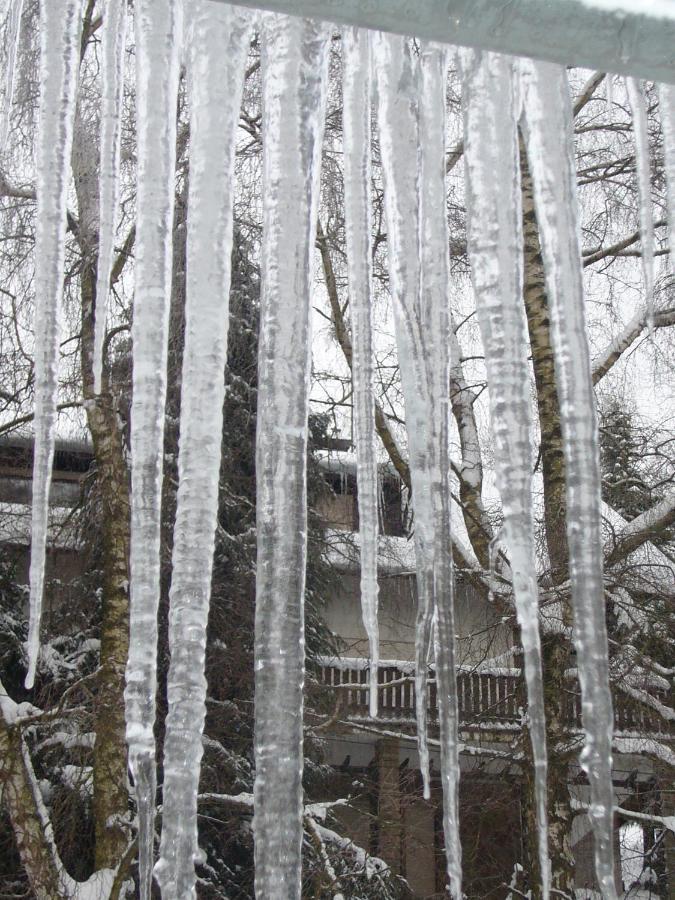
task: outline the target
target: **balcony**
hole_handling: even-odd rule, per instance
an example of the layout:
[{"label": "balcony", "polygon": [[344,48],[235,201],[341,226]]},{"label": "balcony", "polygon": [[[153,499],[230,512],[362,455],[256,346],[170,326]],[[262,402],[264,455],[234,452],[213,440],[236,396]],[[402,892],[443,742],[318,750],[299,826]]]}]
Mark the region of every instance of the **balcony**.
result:
[{"label": "balcony", "polygon": [[[486,668],[461,669],[457,678],[460,722],[463,731],[514,732],[521,727],[521,691],[519,670],[514,668],[485,669]],[[322,658],[319,677],[321,684],[334,690],[341,700],[340,715],[352,722],[369,722],[368,660],[354,658],[330,659]],[[412,663],[383,660],[378,671],[378,722],[414,726],[415,714],[414,667]],[[657,736],[671,740],[675,739],[675,727],[661,718],[656,711],[616,691],[613,700],[616,733]],[[571,680],[567,701],[567,721],[572,730],[581,730],[581,700],[577,685]],[[432,668],[429,675],[427,703],[429,723],[432,728],[438,724],[437,689]],[[669,698],[665,694],[652,691],[652,696],[669,706]]]}]

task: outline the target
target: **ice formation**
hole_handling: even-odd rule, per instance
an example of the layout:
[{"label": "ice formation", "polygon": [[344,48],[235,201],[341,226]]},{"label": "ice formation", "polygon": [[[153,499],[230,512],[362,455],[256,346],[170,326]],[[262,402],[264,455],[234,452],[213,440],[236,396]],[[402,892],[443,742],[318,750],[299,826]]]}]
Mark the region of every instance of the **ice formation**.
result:
[{"label": "ice formation", "polygon": [[40,4],[40,85],[41,111],[36,150],[37,196],[35,262],[35,298],[34,336],[35,380],[34,448],[32,493],[32,530],[30,576],[30,619],[27,649],[28,655],[27,689],[33,686],[38,659],[48,521],[48,510],[55,437],[61,309],[65,255],[66,211],[69,166],[71,151],[79,57],[80,5],[77,0],[67,0],[60,4]]},{"label": "ice formation", "polygon": [[671,271],[675,271],[675,86],[670,84],[661,84],[659,88],[659,103],[663,134],[664,163],[667,185],[668,209],[670,260]]},{"label": "ice formation", "polygon": [[94,356],[93,362],[95,393],[100,393],[103,349],[106,320],[106,310],[113,259],[115,230],[119,193],[120,146],[126,23],[126,0],[108,0],[103,16],[102,58],[100,202],[99,247],[96,293]]},{"label": "ice formation", "polygon": [[641,243],[641,255],[648,326],[653,330],[654,253],[654,228],[651,201],[651,179],[647,115],[644,91],[638,79],[626,77],[626,86],[632,114],[639,201],[639,223]]},{"label": "ice formation", "polygon": [[346,29],[343,33],[343,65],[345,230],[346,234],[353,356],[352,360],[359,525],[361,594],[363,622],[369,639],[370,679],[369,707],[371,716],[377,716],[379,647],[377,566],[378,562],[378,476],[376,446],[374,384],[374,362],[371,326],[371,167],[370,155],[371,139],[370,75],[371,59],[370,34],[366,30]]},{"label": "ice formation", "polygon": [[130,587],[130,643],[125,692],[129,762],[137,798],[140,883],[141,900],[149,900],[152,877],[156,781],[154,727],[156,706],[158,614],[160,587],[160,534],[168,323],[170,305],[176,133],[176,111],[182,19],[182,0],[138,0],[135,7],[138,146],[137,195],[137,228],[133,325],[133,400],[131,418],[132,497],[131,510]]},{"label": "ice formation", "polygon": [[572,108],[566,70],[556,65],[525,60],[521,64],[523,99],[523,120],[551,312],[557,381],[560,399],[567,482],[567,531],[577,665],[582,695],[582,717],[586,739],[581,761],[591,784],[590,814],[594,832],[596,875],[605,900],[615,899],[613,848],[612,734],[613,730],[612,700],[609,685],[608,654],[603,577],[603,554],[601,530],[599,453],[595,404],[586,331],[572,126]]},{"label": "ice formation", "polygon": [[[266,14],[262,24],[263,138],[263,277],[258,392],[255,802],[256,888],[259,897],[299,898],[301,888],[306,464],[310,355],[310,292],[331,28],[305,19]],[[163,830],[157,874],[165,896],[195,896],[196,804],[204,711],[204,650],[217,505],[232,219],[233,153],[251,17],[231,7],[201,1],[190,4],[191,155],[186,317],[178,503],[174,541]],[[419,604],[415,668],[420,759],[427,797],[430,779],[426,735],[427,668],[434,648],[438,688],[445,832],[451,893],[461,897],[458,791],[459,770],[448,454],[450,348],[448,242],[445,202],[445,53],[437,47],[379,33],[373,37],[394,318],[407,421],[414,504]],[[160,509],[175,167],[176,106],[183,25],[181,0],[139,0],[135,3],[138,123],[137,239],[133,331],[131,634],[126,693],[129,754],[138,803],[141,898],[150,897],[155,813],[155,708]],[[614,897],[612,846],[612,717],[602,576],[598,447],[584,312],[569,91],[565,69],[554,64],[519,62],[524,134],[533,184],[551,309],[568,479],[568,535],[576,646],[586,744],[582,759],[591,787],[598,881],[606,900]],[[542,874],[547,881],[545,788],[546,762],[530,484],[529,404],[525,333],[520,306],[522,251],[513,61],[466,51],[463,55],[470,255],[487,364],[507,546],[524,651],[537,789]],[[55,417],[68,174],[79,50],[80,0],[41,4],[41,116],[37,145],[35,439],[28,686],[35,676]],[[377,476],[373,430],[372,351],[370,334],[369,105],[369,34],[351,30],[344,33],[346,210],[352,316],[364,617],[371,643],[371,713],[377,703]],[[124,2],[109,0],[104,24],[100,268],[97,349],[97,389],[117,200]],[[636,124],[645,282],[650,293],[653,277],[644,110],[638,87],[629,83]],[[670,207],[675,210],[675,121],[673,87],[659,89]],[[17,35],[10,39],[8,107]]]},{"label": "ice formation", "polygon": [[22,13],[23,9],[23,0],[11,0],[8,12],[8,32],[4,105],[0,122],[0,154],[4,151],[6,147],[12,106],[14,94],[15,74],[16,64],[19,51]]},{"label": "ice formation", "polygon": [[198,860],[197,807],[203,729],[206,709],[205,649],[218,504],[229,315],[229,295],[232,242],[234,153],[246,60],[252,27],[251,13],[238,7],[195,0],[189,8],[188,73],[190,84],[190,167],[187,246],[185,323],[179,457],[179,480],[173,549],[169,631],[170,664],[167,689],[168,707],[164,753],[163,807],[160,858],[154,871],[165,897],[188,898],[196,896],[194,862]]},{"label": "ice formation", "polygon": [[304,643],[304,594],[307,527],[306,498],[306,463],[310,362],[310,290],[319,196],[319,177],[324,119],[330,28],[310,20],[268,14],[262,27],[263,121],[263,259],[259,359],[258,408],[256,464],[258,541],[255,630],[255,884],[258,897],[299,899],[301,890]]},{"label": "ice formation", "polygon": [[513,58],[490,53],[466,50],[460,53],[463,73],[463,103],[468,221],[468,243],[477,313],[486,360],[497,479],[504,517],[504,531],[524,658],[527,687],[529,727],[535,774],[536,807],[539,835],[539,858],[544,898],[548,897],[550,881],[547,832],[547,750],[535,552],[535,533],[532,490],[531,414],[529,348],[522,306],[523,282],[523,246],[520,167],[517,124],[518,114]]},{"label": "ice formation", "polygon": [[461,897],[461,854],[458,825],[458,753],[451,554],[448,429],[449,403],[449,344],[448,249],[443,158],[445,153],[445,67],[443,50],[422,44],[419,61],[412,54],[407,39],[379,33],[375,39],[380,140],[385,193],[390,281],[400,373],[406,411],[409,457],[415,512],[415,539],[418,597],[415,657],[416,712],[420,761],[425,796],[429,797],[429,758],[427,742],[427,669],[430,659],[433,617],[436,612],[439,638],[436,642],[440,724],[442,729],[441,760],[444,789],[444,823],[450,885],[453,896]]}]

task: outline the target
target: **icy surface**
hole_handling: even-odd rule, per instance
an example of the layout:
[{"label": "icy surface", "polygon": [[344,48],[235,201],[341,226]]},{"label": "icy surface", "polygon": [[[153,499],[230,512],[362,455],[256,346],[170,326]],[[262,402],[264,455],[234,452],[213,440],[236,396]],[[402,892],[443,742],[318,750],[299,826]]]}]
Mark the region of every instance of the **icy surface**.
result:
[{"label": "icy surface", "polygon": [[79,58],[80,4],[75,0],[64,0],[63,4],[40,4],[40,118],[36,152],[37,198],[35,258],[35,308],[34,329],[35,385],[32,529],[30,572],[30,619],[27,649],[28,657],[27,688],[33,688],[39,647],[46,546],[47,540],[49,493],[54,450],[58,378],[61,303],[65,256],[66,208]]},{"label": "icy surface", "polygon": [[204,672],[206,639],[217,510],[223,422],[224,380],[227,352],[232,234],[232,193],[235,142],[252,20],[247,10],[205,0],[194,0],[189,9],[188,76],[190,80],[190,166],[184,359],[183,363],[177,508],[174,532],[169,631],[170,663],[168,678],[168,711],[164,752],[163,810],[160,856],[155,872],[165,897],[196,897],[194,862],[200,859],[197,832],[197,800],[205,709],[206,682]]},{"label": "icy surface", "polygon": [[547,846],[547,749],[539,624],[532,486],[531,419],[529,349],[522,305],[523,277],[523,249],[520,170],[513,60],[507,56],[462,50],[464,133],[468,214],[468,243],[477,313],[485,354],[489,390],[495,465],[504,518],[504,530],[523,648],[528,697],[528,718],[534,765],[540,865],[542,874],[542,895],[549,897],[550,867]]},{"label": "icy surface", "polygon": [[104,10],[102,42],[101,156],[100,177],[100,211],[99,244],[96,297],[94,355],[94,391],[98,394],[101,390],[102,355],[106,320],[106,306],[112,267],[116,218],[119,198],[119,183],[121,112],[123,92],[123,73],[126,27],[126,0],[108,0]]},{"label": "icy surface", "polygon": [[300,898],[301,888],[304,642],[304,592],[307,528],[306,497],[306,461],[310,358],[310,291],[319,193],[318,187],[323,129],[330,31],[326,26],[295,17],[267,15],[262,28],[263,124],[263,250],[256,470],[258,542],[255,631],[255,875],[256,895],[270,900]]},{"label": "icy surface", "polygon": [[670,260],[671,271],[675,271],[675,86],[663,84],[659,86],[659,103],[663,134],[664,162],[667,185],[668,209]]},{"label": "icy surface", "polygon": [[417,566],[418,610],[416,629],[416,711],[419,753],[425,796],[429,796],[429,760],[427,736],[427,675],[434,611],[437,617],[436,649],[444,792],[444,825],[450,883],[453,896],[461,897],[461,853],[458,829],[458,777],[457,704],[454,665],[454,618],[452,588],[448,438],[449,364],[448,245],[445,206],[444,160],[445,148],[445,63],[442,51],[422,44],[419,67],[406,39],[379,33],[375,39],[375,57],[378,79],[378,110],[388,236],[388,256],[398,355],[405,405],[415,516],[415,542]]},{"label": "icy surface", "polygon": [[651,182],[648,127],[645,96],[643,88],[638,79],[626,78],[627,93],[632,112],[639,199],[639,215],[642,263],[648,326],[651,332],[653,325],[654,253],[654,229],[651,202]]},{"label": "icy surface", "polygon": [[352,367],[355,441],[356,445],[362,617],[369,642],[370,670],[370,714],[377,717],[379,644],[377,563],[378,559],[378,476],[376,450],[374,370],[371,324],[371,210],[370,187],[371,182],[370,33],[364,30],[349,28],[343,32],[343,79],[345,224],[353,354]]},{"label": "icy surface", "polygon": [[590,812],[595,838],[595,864],[598,881],[606,900],[616,898],[613,876],[613,796],[611,776],[613,712],[608,676],[608,653],[603,582],[603,558],[601,532],[599,455],[596,416],[585,322],[573,145],[571,101],[565,69],[552,64],[523,61],[521,66],[524,94],[524,122],[550,303],[567,475],[567,530],[577,662],[582,695],[582,715],[586,739],[581,761],[590,781],[592,803]]},{"label": "icy surface", "polygon": [[154,729],[157,670],[157,619],[160,585],[160,522],[168,321],[171,287],[171,250],[173,217],[177,95],[182,11],[181,0],[139,0],[135,6],[138,145],[137,231],[133,323],[133,398],[131,416],[132,491],[130,569],[130,644],[125,693],[129,762],[135,785],[139,824],[140,900],[148,900],[151,888],[156,786]]},{"label": "icy surface", "polygon": [[0,154],[5,150],[7,141],[11,111],[13,101],[16,63],[18,55],[20,40],[21,20],[23,8],[23,0],[11,0],[9,9],[7,51],[4,106],[0,123]]}]

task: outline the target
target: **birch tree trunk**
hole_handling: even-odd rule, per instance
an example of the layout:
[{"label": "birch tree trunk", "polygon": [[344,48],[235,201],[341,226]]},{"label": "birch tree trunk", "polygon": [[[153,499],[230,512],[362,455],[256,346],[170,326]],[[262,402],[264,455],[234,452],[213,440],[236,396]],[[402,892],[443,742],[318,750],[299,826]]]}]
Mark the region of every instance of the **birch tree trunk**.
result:
[{"label": "birch tree trunk", "polygon": [[[565,463],[563,449],[559,399],[556,382],[549,310],[537,223],[535,216],[532,185],[523,146],[521,142],[524,245],[524,299],[534,372],[540,433],[540,452],[543,475],[545,536],[553,585],[560,584],[567,579],[568,565],[566,526]],[[549,852],[551,860],[552,888],[567,896],[574,897],[574,862],[570,841],[573,813],[568,785],[570,758],[560,748],[568,744],[570,735],[566,699],[570,690],[564,675],[570,664],[570,650],[568,638],[557,630],[542,636],[543,669],[548,748]],[[529,869],[535,869],[537,856],[537,835],[535,817],[533,764],[529,736],[523,735],[523,750],[528,760],[525,770],[525,840]],[[568,596],[562,595],[562,625],[572,622]],[[533,878],[530,885],[534,897],[540,897],[540,879]]]}]

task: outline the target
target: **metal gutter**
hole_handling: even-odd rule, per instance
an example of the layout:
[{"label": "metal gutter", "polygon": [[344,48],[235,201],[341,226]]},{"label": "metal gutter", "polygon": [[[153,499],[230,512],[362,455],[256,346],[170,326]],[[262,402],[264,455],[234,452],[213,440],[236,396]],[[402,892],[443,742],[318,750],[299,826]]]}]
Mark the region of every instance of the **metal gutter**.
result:
[{"label": "metal gutter", "polygon": [[342,25],[350,25],[413,36],[433,41],[484,49],[582,67],[631,75],[644,79],[675,83],[675,0],[236,0],[239,5],[325,20]]}]

